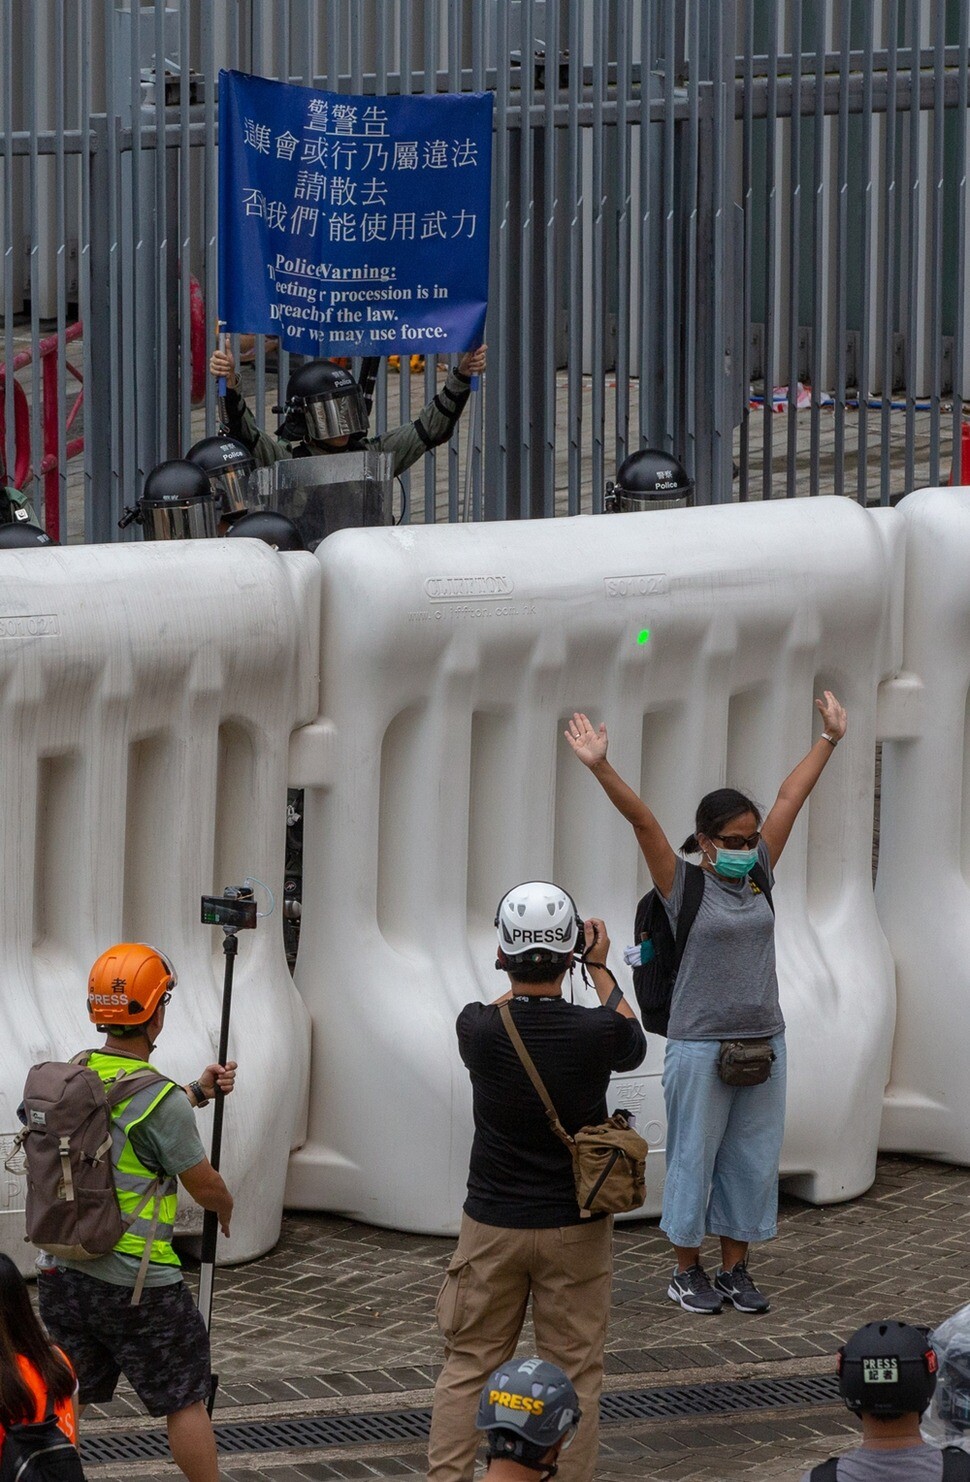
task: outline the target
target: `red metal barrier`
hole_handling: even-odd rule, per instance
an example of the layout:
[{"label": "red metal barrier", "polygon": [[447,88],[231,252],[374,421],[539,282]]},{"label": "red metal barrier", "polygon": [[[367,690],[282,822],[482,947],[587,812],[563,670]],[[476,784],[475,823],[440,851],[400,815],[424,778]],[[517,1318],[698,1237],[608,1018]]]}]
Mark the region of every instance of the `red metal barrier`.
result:
[{"label": "red metal barrier", "polygon": [[191,400],[194,405],[198,405],[205,400],[207,369],[205,309],[201,287],[194,275],[190,280],[191,381]]},{"label": "red metal barrier", "polygon": [[954,458],[949,481],[950,485],[970,486],[970,421],[965,420],[961,421],[961,434],[959,452]]},{"label": "red metal barrier", "polygon": [[[55,335],[40,340],[37,349],[41,364],[43,457],[36,472],[31,465],[30,414],[26,396],[22,386],[14,381],[15,441],[13,484],[22,489],[34,475],[44,477],[44,515],[46,532],[55,540],[60,540],[59,481],[58,444],[59,440],[59,408],[57,380],[57,355],[62,338],[65,345],[83,336],[82,324],[78,322],[69,326],[62,337]],[[76,366],[66,361],[66,371],[81,387],[68,412],[64,430],[68,432],[75,421],[83,403],[83,376]],[[33,362],[33,351],[25,350],[15,355],[11,369],[15,373]],[[83,436],[67,440],[65,452],[67,460],[76,456],[85,448]],[[2,411],[6,367],[0,365],[0,454],[4,453]]]},{"label": "red metal barrier", "polygon": [[[30,475],[30,439],[29,406],[23,389],[15,379],[13,385],[14,427],[14,459],[12,482],[18,488],[22,488]],[[5,480],[10,477],[6,458],[4,416],[5,388],[5,369],[0,365],[0,472]],[[17,356],[14,363],[14,369],[18,369]]]}]

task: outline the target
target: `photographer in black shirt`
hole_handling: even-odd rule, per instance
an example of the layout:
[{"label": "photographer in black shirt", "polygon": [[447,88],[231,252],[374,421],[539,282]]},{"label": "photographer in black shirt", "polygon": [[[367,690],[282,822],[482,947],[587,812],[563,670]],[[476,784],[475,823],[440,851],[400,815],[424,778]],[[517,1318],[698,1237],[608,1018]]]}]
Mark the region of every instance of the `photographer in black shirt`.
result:
[{"label": "photographer in black shirt", "polygon": [[[466,1004],[457,1021],[459,1050],[472,1082],[475,1133],[459,1241],[439,1295],[436,1316],[445,1340],[445,1361],[435,1389],[428,1469],[431,1482],[472,1482],[476,1446],[475,1415],[483,1381],[514,1353],[531,1295],[537,1353],[564,1370],[576,1388],[583,1416],[575,1443],[558,1464],[564,1482],[590,1482],[598,1450],[598,1414],[612,1270],[612,1217],[580,1216],[569,1152],[551,1130],[542,1104],[502,1024],[498,1007],[505,1002],[568,1133],[607,1119],[606,1095],[611,1072],[635,1069],[646,1055],[645,1035],[605,965],[610,943],[602,920],[581,921],[569,893],[548,882],[528,882],[508,892],[497,909],[498,968],[508,973],[512,987],[493,1004]],[[561,985],[580,948],[601,1007],[585,1008],[564,1000]]]}]

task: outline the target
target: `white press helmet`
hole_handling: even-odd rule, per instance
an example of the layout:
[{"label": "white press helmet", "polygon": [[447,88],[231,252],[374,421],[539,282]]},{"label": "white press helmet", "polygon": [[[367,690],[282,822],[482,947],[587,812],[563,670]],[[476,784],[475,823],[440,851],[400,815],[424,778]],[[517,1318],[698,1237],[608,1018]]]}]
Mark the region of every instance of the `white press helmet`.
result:
[{"label": "white press helmet", "polygon": [[538,960],[568,956],[584,939],[583,922],[570,895],[560,887],[550,882],[530,881],[514,887],[500,900],[495,919],[499,949],[505,957],[519,959],[531,954],[538,954]]}]

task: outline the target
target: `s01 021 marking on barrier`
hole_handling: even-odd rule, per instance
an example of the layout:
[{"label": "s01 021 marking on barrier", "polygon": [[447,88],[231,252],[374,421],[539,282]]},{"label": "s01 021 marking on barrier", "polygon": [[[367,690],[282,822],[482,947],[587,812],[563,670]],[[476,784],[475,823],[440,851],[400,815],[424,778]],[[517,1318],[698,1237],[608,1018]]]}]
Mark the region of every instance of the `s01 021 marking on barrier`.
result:
[{"label": "s01 021 marking on barrier", "polygon": [[0,639],[9,639],[48,636],[58,636],[60,632],[57,615],[21,615],[0,617]]}]

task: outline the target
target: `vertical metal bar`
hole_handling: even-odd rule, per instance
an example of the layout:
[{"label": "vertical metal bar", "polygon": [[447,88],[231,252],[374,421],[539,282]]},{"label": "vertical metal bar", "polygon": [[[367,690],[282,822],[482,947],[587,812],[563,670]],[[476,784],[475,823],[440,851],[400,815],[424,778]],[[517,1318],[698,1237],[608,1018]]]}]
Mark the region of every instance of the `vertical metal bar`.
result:
[{"label": "vertical metal bar", "polygon": [[[472,519],[479,520],[484,519],[483,495],[485,448],[482,433],[484,419],[480,416],[472,421],[468,433],[470,453],[473,459],[472,504]],[[487,9],[483,6],[475,6],[472,12],[473,23],[472,38],[472,86],[474,91],[485,91],[487,55]],[[485,382],[483,377],[480,396],[485,397]],[[490,217],[494,220],[495,214],[494,207],[490,212]],[[489,337],[486,329],[486,343]]]},{"label": "vertical metal bar", "polygon": [[616,188],[615,224],[616,234],[616,269],[614,274],[617,287],[615,372],[616,390],[614,424],[615,462],[618,466],[628,454],[630,405],[631,205],[631,181],[633,122],[632,98],[633,94],[631,16],[632,5],[622,0],[617,10],[616,89],[617,110],[615,130]]},{"label": "vertical metal bar", "polygon": [[891,463],[891,417],[894,376],[894,319],[897,297],[895,233],[897,220],[896,170],[897,166],[896,132],[898,99],[898,0],[888,0],[888,34],[887,97],[885,121],[885,187],[883,209],[883,237],[884,257],[883,280],[884,321],[882,328],[882,366],[880,504],[889,504]]},{"label": "vertical metal bar", "polygon": [[773,6],[768,6],[768,64],[766,110],[766,217],[764,251],[765,310],[763,367],[764,391],[762,422],[762,499],[773,498],[773,460],[774,426],[773,393],[776,358],[775,354],[776,258],[778,195],[777,177],[778,163],[777,133],[778,129],[778,35],[779,17]]},{"label": "vertical metal bar", "polygon": [[[263,0],[251,0],[250,25],[250,48],[252,59],[252,71],[257,75],[264,75],[264,27]],[[259,333],[255,338],[255,356],[254,363],[255,385],[254,390],[255,404],[254,408],[257,424],[263,426],[266,414],[266,386],[265,337]],[[279,366],[280,357],[278,355],[278,386],[285,385],[283,373]],[[284,398],[279,396],[274,400],[281,404]]]},{"label": "vertical metal bar", "polygon": [[[158,422],[155,454],[167,459],[176,455],[177,450],[172,445],[172,413],[173,387],[167,372],[171,363],[171,302],[168,291],[171,275],[171,255],[178,252],[177,224],[174,239],[170,244],[168,175],[165,130],[166,117],[164,63],[165,54],[164,35],[165,6],[157,3],[154,8],[155,148],[155,176],[154,218],[156,223],[158,260],[157,297],[157,357],[156,362]],[[135,89],[137,78],[132,78],[132,136],[133,160],[141,148],[141,109]],[[133,206],[136,235],[140,238],[138,227],[139,196],[133,181]],[[138,11],[132,11],[133,46],[136,39]],[[135,293],[137,301],[141,274],[135,273]],[[128,372],[128,348],[126,343],[126,380],[130,380]],[[130,370],[137,374],[132,354]],[[137,307],[131,317],[133,323],[137,314]]]},{"label": "vertical metal bar", "polygon": [[[423,12],[424,28],[424,54],[422,88],[422,93],[434,95],[437,89],[438,31],[438,0],[424,0]],[[426,523],[434,523],[437,517],[437,458],[435,450],[430,450],[421,461],[423,467],[425,519]],[[437,356],[425,353],[424,400],[430,402],[436,392]]]},{"label": "vertical metal bar", "polygon": [[190,125],[190,0],[179,0],[179,108],[180,134],[177,150],[179,193],[179,223],[180,357],[180,405],[181,417],[179,451],[184,452],[192,445],[191,396],[193,373],[192,359],[193,347],[191,322],[192,240],[191,186],[192,156]]},{"label": "vertical metal bar", "polygon": [[65,100],[67,74],[64,0],[55,0],[53,39],[55,59],[55,90],[54,123],[56,139],[55,174],[56,308],[57,345],[54,377],[57,401],[57,502],[58,538],[65,544],[68,538],[68,488],[66,410],[66,360],[67,296],[66,273],[67,246],[66,209],[66,165],[64,139],[66,123]]},{"label": "vertical metal bar", "polygon": [[958,139],[956,179],[956,249],[955,260],[959,273],[953,331],[952,446],[953,467],[959,470],[960,464],[964,398],[967,394],[967,372],[964,340],[967,310],[967,286],[962,267],[966,260],[967,162],[967,132],[970,119],[970,7],[959,5],[959,75],[956,131]]},{"label": "vertical metal bar", "polygon": [[[413,92],[412,17],[413,7],[409,5],[401,17],[400,46],[400,84],[402,93],[408,95]],[[411,420],[410,401],[410,356],[402,353],[398,358],[399,369],[398,400],[399,421],[403,424]],[[405,522],[410,523],[414,511],[411,497],[412,477],[408,469],[400,477],[406,503]]]},{"label": "vertical metal bar", "polygon": [[813,189],[812,206],[813,250],[810,277],[812,302],[811,339],[811,391],[810,424],[809,491],[814,496],[820,492],[820,424],[822,366],[823,300],[828,276],[822,272],[825,256],[824,207],[824,171],[825,121],[824,106],[827,6],[818,3],[816,13],[813,142]]},{"label": "vertical metal bar", "polygon": [[[678,326],[680,319],[677,296],[677,126],[675,118],[676,56],[676,6],[668,0],[665,9],[664,68],[663,209],[664,213],[662,318],[664,337],[663,373],[664,379],[664,422],[662,446],[665,451],[673,451],[683,462],[688,460],[688,448],[678,445],[678,409],[683,400],[679,394]],[[696,78],[692,76],[689,83],[693,108],[692,140],[696,145]]]},{"label": "vertical metal bar", "polygon": [[878,128],[873,111],[874,53],[874,17],[867,11],[863,69],[861,175],[864,193],[862,204],[862,262],[860,299],[862,316],[860,326],[857,372],[858,414],[857,501],[865,506],[868,499],[868,457],[869,399],[872,388],[872,368],[874,348],[871,344],[870,329],[873,322],[871,297],[873,236],[876,207],[872,176],[872,150],[874,130]]},{"label": "vertical metal bar", "polygon": [[[388,16],[382,21],[378,15],[376,28],[377,32],[376,65],[376,92],[378,96],[386,95],[388,87],[388,42],[392,34],[392,27]],[[373,410],[377,428],[383,429],[387,427],[387,357],[382,357],[379,362],[378,372],[375,389]],[[396,26],[400,27],[400,11],[396,16]],[[306,0],[309,7],[310,0]]]},{"label": "vertical metal bar", "polygon": [[750,407],[752,298],[752,254],[753,242],[752,223],[754,200],[753,173],[753,143],[754,137],[753,102],[754,0],[744,0],[743,55],[743,103],[741,161],[741,182],[744,234],[743,238],[742,311],[743,344],[736,349],[742,356],[743,372],[741,381],[743,393],[739,446],[739,500],[746,503],[750,490],[750,453],[751,411]]},{"label": "vertical metal bar", "polygon": [[[448,65],[449,90],[453,93],[461,92],[462,36],[462,0],[449,0],[446,46]],[[461,433],[460,427],[449,441],[447,453],[448,519],[453,523],[459,520],[460,461],[460,445]],[[470,415],[466,419],[466,437],[470,435],[472,419]],[[472,450],[466,446],[466,460]]]},{"label": "vertical metal bar", "polygon": [[[698,410],[708,388],[702,386],[707,366],[698,367],[697,345],[699,322],[699,237],[701,122],[701,3],[693,0],[688,19],[690,71],[688,81],[687,165],[682,218],[686,221],[685,302],[683,345],[683,449],[674,441],[674,454],[685,462],[688,473],[696,480],[698,503],[710,503],[715,496],[708,448],[703,450],[698,447]],[[716,107],[714,83],[707,78],[708,108],[706,119],[707,139],[710,149],[712,197],[718,172],[713,157],[716,132]],[[718,8],[713,6],[703,17],[706,26],[713,26]],[[707,273],[713,275],[717,270],[711,241],[712,259],[707,265]],[[676,298],[671,300],[672,319],[677,313]],[[713,414],[713,407],[706,406],[704,415]],[[714,346],[705,346],[709,359]]]},{"label": "vertical metal bar", "polygon": [[605,420],[605,337],[607,330],[607,281],[605,251],[605,208],[606,204],[605,151],[603,114],[605,99],[605,75],[607,64],[607,33],[610,7],[601,3],[594,8],[594,25],[592,41],[593,84],[592,97],[592,238],[591,265],[592,329],[591,358],[592,387],[591,406],[591,456],[592,512],[602,513],[605,479],[604,448]]},{"label": "vertical metal bar", "polygon": [[[200,51],[203,80],[203,103],[204,137],[201,176],[201,191],[203,216],[204,270],[203,286],[207,317],[206,332],[206,347],[218,312],[218,230],[217,226],[218,178],[215,133],[215,103],[217,82],[212,7],[203,4],[200,13]],[[206,374],[205,428],[207,435],[214,431],[216,414],[215,401],[216,386],[213,376]],[[232,5],[231,14],[236,15],[236,8]]]},{"label": "vertical metal bar", "polygon": [[[517,350],[520,369],[533,366],[532,328],[534,231],[533,227],[534,183],[531,116],[534,70],[533,44],[534,30],[534,0],[520,0],[519,13],[521,30],[520,39],[519,97],[520,113],[518,176],[518,286],[522,311],[517,317]],[[531,396],[522,394],[519,406],[518,493],[518,518],[529,518],[531,510],[531,477],[534,428],[532,418],[533,405]]]},{"label": "vertical metal bar", "polygon": [[571,214],[569,231],[567,280],[569,285],[567,379],[567,427],[568,431],[567,472],[567,512],[571,515],[580,513],[581,504],[581,473],[583,406],[583,220],[584,205],[582,143],[579,122],[579,109],[582,95],[583,71],[582,17],[579,5],[573,3],[568,7],[569,39],[567,172],[569,184]]},{"label": "vertical metal bar", "polygon": [[792,30],[790,42],[792,100],[789,143],[789,164],[792,184],[790,204],[790,228],[787,272],[789,297],[787,349],[788,353],[786,495],[789,499],[797,494],[798,372],[799,332],[799,294],[801,270],[800,236],[801,198],[801,159],[802,23],[802,0],[792,0]]},{"label": "vertical metal bar", "polygon": [[93,336],[91,318],[91,189],[93,137],[90,127],[90,68],[86,62],[93,49],[91,0],[82,0],[77,15],[78,28],[76,61],[79,84],[79,126],[82,132],[83,145],[79,160],[80,202],[78,251],[77,257],[79,317],[83,326],[82,347],[82,368],[85,392],[84,421],[85,429],[83,463],[83,532],[85,540],[89,541],[94,499],[94,446],[103,447],[103,438],[95,438],[89,430],[92,426],[92,395]]},{"label": "vertical metal bar", "polygon": [[[905,363],[906,371],[905,406],[905,493],[915,488],[915,408],[918,374],[919,301],[924,260],[922,236],[920,229],[921,174],[920,167],[920,141],[921,125],[920,90],[921,0],[908,0],[910,85],[909,98],[907,179],[908,183],[908,267],[909,281],[906,288],[907,318]],[[888,449],[884,449],[884,457],[888,458]]]},{"label": "vertical metal bar", "polygon": [[25,49],[23,73],[25,119],[29,133],[29,175],[31,184],[29,214],[29,248],[28,252],[30,301],[31,363],[30,367],[31,401],[29,422],[32,454],[32,499],[36,509],[43,508],[43,483],[39,474],[43,446],[40,344],[40,268],[39,165],[37,103],[37,46],[36,13],[33,6],[29,6],[23,16],[23,38]]},{"label": "vertical metal bar", "polygon": [[651,122],[655,59],[653,53],[654,17],[652,0],[640,0],[640,41],[641,75],[639,125],[639,245],[638,259],[639,291],[638,356],[638,414],[640,447],[657,442],[655,386],[659,372],[658,359],[655,353],[655,327],[657,315],[654,297],[658,279],[658,262],[651,245],[655,218],[652,208],[653,180],[653,126]]},{"label": "vertical metal bar", "polygon": [[[834,493],[839,495],[845,494],[845,443],[846,421],[848,214],[849,126],[849,89],[852,0],[842,0],[839,59],[839,92],[837,130],[836,232],[834,274],[836,301],[835,328],[834,451]],[[863,119],[863,127],[868,127],[868,120]]]},{"label": "vertical metal bar", "polygon": [[557,157],[555,117],[555,107],[559,91],[559,66],[560,0],[547,0],[543,142],[544,212],[542,239],[543,265],[543,320],[545,327],[542,348],[542,512],[547,518],[555,515],[556,477],[557,414],[556,389],[558,331],[557,316],[559,297],[556,269],[556,226],[559,209],[556,163]]},{"label": "vertical metal bar", "polygon": [[945,32],[946,10],[945,0],[934,0],[933,14],[934,36],[934,102],[932,118],[932,179],[929,301],[930,337],[930,398],[929,483],[934,486],[940,483],[940,437],[942,402],[942,353],[944,189],[944,131]]},{"label": "vertical metal bar", "polygon": [[[3,218],[5,233],[3,248],[3,291],[4,347],[3,359],[6,370],[4,381],[3,437],[4,467],[0,467],[0,479],[13,485],[16,454],[14,391],[15,379],[13,368],[15,353],[14,328],[14,267],[15,263],[14,196],[14,177],[18,167],[11,152],[2,161],[3,183]],[[13,0],[3,0],[3,130],[6,138],[11,139],[13,135],[13,76],[15,61],[13,30]]]},{"label": "vertical metal bar", "polygon": [[[286,4],[274,4],[269,11],[271,22],[275,22],[272,37],[272,52],[275,74],[278,79],[289,83],[292,75],[292,29],[291,24],[292,0],[286,0]],[[284,388],[288,384],[290,352],[286,346],[282,333],[277,338],[276,374],[277,386],[277,403],[282,404],[284,400]],[[262,335],[258,342],[263,353],[263,363],[265,375],[265,359],[266,337]]]},{"label": "vertical metal bar", "polygon": [[[497,395],[489,398],[489,421],[494,428],[493,455],[494,461],[493,478],[487,483],[485,491],[486,518],[506,519],[509,481],[509,408],[507,367],[512,329],[510,314],[510,214],[509,21],[508,6],[493,7],[494,25],[494,54],[496,70],[495,211],[497,237],[494,258],[496,263],[493,280],[496,290],[493,294],[494,309],[492,341],[499,347],[500,355],[497,378]],[[490,378],[495,385],[495,371]]]}]

